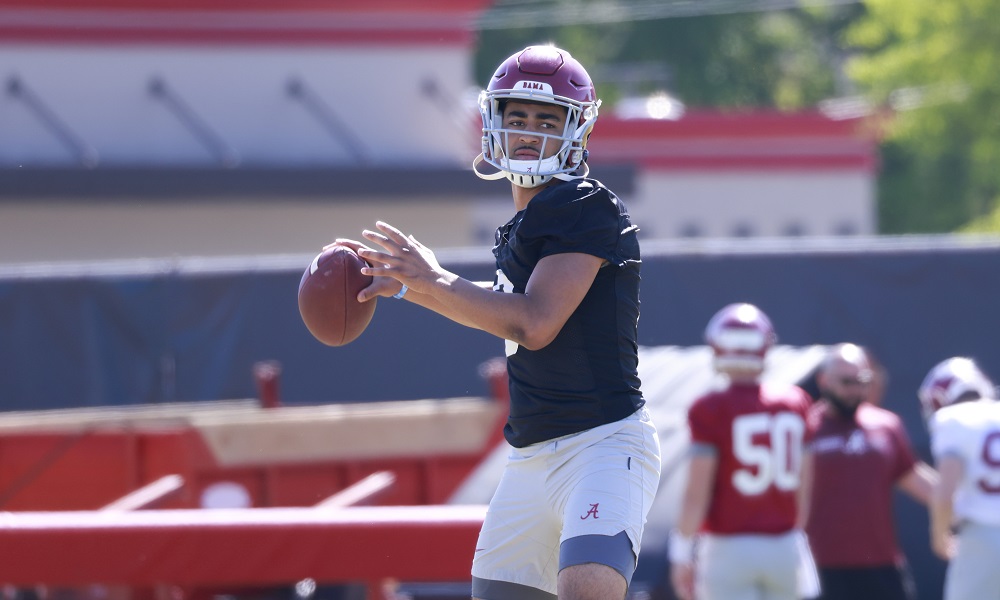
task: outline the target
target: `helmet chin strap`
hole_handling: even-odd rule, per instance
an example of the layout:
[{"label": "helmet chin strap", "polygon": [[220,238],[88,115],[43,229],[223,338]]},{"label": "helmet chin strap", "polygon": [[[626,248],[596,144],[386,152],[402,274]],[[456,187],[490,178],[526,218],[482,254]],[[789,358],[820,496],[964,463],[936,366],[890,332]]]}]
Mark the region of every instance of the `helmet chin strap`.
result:
[{"label": "helmet chin strap", "polygon": [[[483,154],[479,154],[474,160],[472,167],[475,174],[480,178],[486,180],[495,180],[506,178],[516,185],[527,188],[537,187],[549,181],[553,178],[568,181],[584,178],[589,174],[589,167],[586,162],[582,163],[582,174],[576,175],[565,173],[558,173],[547,175],[530,175],[501,169],[494,173],[483,173],[478,169],[478,165],[486,161]],[[522,161],[508,160],[508,163],[535,163],[538,161]]]},{"label": "helmet chin strap", "polygon": [[489,180],[497,180],[505,177],[506,173],[502,171],[498,171],[494,173],[484,173],[479,170],[478,167],[481,163],[486,162],[484,155],[481,153],[474,159],[472,167],[474,172],[480,179]]}]

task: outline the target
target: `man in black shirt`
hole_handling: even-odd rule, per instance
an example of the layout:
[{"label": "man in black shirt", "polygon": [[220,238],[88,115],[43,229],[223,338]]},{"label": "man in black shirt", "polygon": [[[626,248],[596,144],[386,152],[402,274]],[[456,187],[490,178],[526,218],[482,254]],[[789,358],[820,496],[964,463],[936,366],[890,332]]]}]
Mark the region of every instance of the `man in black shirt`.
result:
[{"label": "man in black shirt", "polygon": [[[586,145],[601,105],[587,71],[567,52],[552,46],[531,46],[503,61],[479,99],[483,122],[482,153],[472,165],[477,175],[485,179],[509,178],[516,212],[510,221],[497,230],[494,252],[497,268],[495,282],[472,283],[440,267],[430,249],[383,221],[362,235],[381,251],[347,240],[372,267],[363,270],[376,280],[358,296],[363,302],[382,295],[404,298],[467,326],[482,329],[505,340],[511,400],[510,414],[503,432],[513,448],[501,482],[488,511],[473,563],[473,595],[481,600],[624,598],[635,567],[645,520],[657,488],[660,470],[659,441],[644,405],[637,370],[637,325],[639,313],[640,256],[636,230],[621,199],[588,174]],[[497,171],[486,175],[478,169],[485,163]]]}]

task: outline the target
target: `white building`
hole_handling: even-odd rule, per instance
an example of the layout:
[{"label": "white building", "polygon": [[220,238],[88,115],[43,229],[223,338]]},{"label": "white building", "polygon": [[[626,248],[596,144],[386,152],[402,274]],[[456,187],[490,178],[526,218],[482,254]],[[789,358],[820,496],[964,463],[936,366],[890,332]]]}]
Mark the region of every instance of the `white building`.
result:
[{"label": "white building", "polygon": [[[221,0],[143,2],[141,8],[114,0],[42,0],[31,5],[0,5],[0,262],[198,255],[311,253],[335,236],[356,237],[378,219],[391,221],[436,247],[491,244],[493,228],[507,219],[511,208],[507,183],[478,181],[468,168],[479,146],[472,66],[475,18],[490,4],[487,0],[342,0],[331,2],[258,0],[238,5]],[[874,234],[874,142],[850,124],[814,115],[726,115],[689,113],[677,121],[618,118],[605,106],[591,145],[593,173],[625,198],[647,238],[851,234]]]},{"label": "white building", "polygon": [[699,237],[760,237],[869,235],[877,233],[876,192],[877,149],[875,136],[867,133],[861,120],[833,120],[818,113],[687,113],[677,121],[643,119],[598,121],[591,147],[592,164],[596,173],[604,161],[633,164],[637,169],[636,184],[628,205],[649,238]]}]

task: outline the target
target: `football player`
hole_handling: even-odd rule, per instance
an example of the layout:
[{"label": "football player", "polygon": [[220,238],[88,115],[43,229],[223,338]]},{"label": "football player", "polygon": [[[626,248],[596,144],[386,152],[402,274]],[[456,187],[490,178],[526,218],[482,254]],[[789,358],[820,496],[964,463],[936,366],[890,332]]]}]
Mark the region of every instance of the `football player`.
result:
[{"label": "football player", "polygon": [[[811,400],[806,392],[794,385],[761,384],[766,354],[777,339],[768,316],[754,305],[744,303],[725,306],[709,322],[704,337],[713,350],[715,369],[726,378],[725,387],[696,399],[687,413],[692,442],[688,478],[677,525],[668,542],[672,585],[682,600],[732,600],[736,599],[791,600],[816,594],[816,575],[802,530],[811,479],[811,461],[806,445],[811,436],[807,418]],[[697,533],[697,551],[692,547]]]},{"label": "football player", "polygon": [[932,452],[939,474],[939,481],[932,494],[930,516],[931,547],[938,556],[950,562],[945,581],[944,600],[1000,600],[1000,455],[1000,408],[994,384],[969,357],[954,357],[941,362],[929,372],[918,391],[923,411],[929,422]]},{"label": "football player", "polygon": [[927,503],[936,478],[935,470],[916,457],[901,419],[893,413],[872,403],[871,382],[874,375],[866,350],[854,344],[844,343],[832,347],[816,374],[820,401],[814,405],[810,417],[816,421],[817,431],[812,447],[815,464],[815,479],[807,531],[819,571],[824,600],[915,600],[916,590],[894,529],[893,494],[897,487],[922,504]]},{"label": "football player", "polygon": [[481,95],[482,150],[472,167],[483,179],[507,179],[511,182],[514,216],[495,233],[496,276],[492,284],[476,284],[441,268],[430,249],[386,222],[362,235],[381,250],[350,242],[372,266],[363,270],[376,278],[358,297],[362,302],[378,296],[395,296],[433,310],[459,323],[484,330],[504,340],[511,403],[504,433],[512,448],[503,476],[490,505],[476,548],[472,568],[473,596],[485,600],[623,599],[636,566],[642,530],[658,484],[660,468],[659,441],[647,411],[637,375],[640,257],[637,231],[623,202],[598,180],[588,177],[587,144],[601,106],[589,73],[567,51],[551,46],[530,46],[504,60]]}]

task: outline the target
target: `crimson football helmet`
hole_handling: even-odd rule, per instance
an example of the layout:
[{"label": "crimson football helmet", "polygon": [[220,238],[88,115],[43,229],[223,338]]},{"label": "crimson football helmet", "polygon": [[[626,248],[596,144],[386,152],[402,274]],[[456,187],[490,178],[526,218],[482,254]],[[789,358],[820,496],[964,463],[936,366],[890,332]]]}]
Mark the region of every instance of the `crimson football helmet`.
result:
[{"label": "crimson football helmet", "polygon": [[705,341],[714,350],[714,365],[718,371],[763,371],[765,354],[778,341],[773,326],[767,315],[756,306],[746,303],[735,303],[726,306],[716,313],[709,322],[705,331]]},{"label": "crimson football helmet", "polygon": [[981,370],[973,359],[965,357],[952,357],[941,362],[931,369],[919,387],[918,394],[924,419],[928,421],[937,410],[945,406],[969,399],[987,398],[996,399],[996,389],[993,383]]},{"label": "crimson football helmet", "polygon": [[[505,177],[521,187],[536,187],[554,178],[572,180],[586,175],[587,140],[597,119],[600,104],[592,80],[583,66],[566,51],[552,46],[530,46],[506,59],[498,68],[479,98],[479,107],[483,123],[482,151],[473,164],[473,169],[480,178],[493,180]],[[545,141],[553,140],[559,144],[559,151],[551,157],[534,160],[517,160],[507,156],[508,142],[519,131],[503,128],[503,111],[505,102],[510,100],[527,101],[553,104],[566,108],[567,114],[564,130],[559,134],[538,134]],[[500,171],[489,174],[481,173],[477,167],[483,161]],[[582,166],[583,175],[570,175]]]}]

